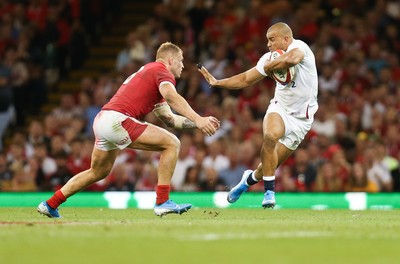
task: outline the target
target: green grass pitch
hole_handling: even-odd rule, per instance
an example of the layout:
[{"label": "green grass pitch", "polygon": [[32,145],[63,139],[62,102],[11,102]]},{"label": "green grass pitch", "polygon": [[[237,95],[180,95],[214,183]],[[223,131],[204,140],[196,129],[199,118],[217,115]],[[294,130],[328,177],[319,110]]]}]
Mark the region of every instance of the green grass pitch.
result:
[{"label": "green grass pitch", "polygon": [[369,210],[363,211],[337,210],[333,209],[321,211],[302,209],[284,209],[278,210],[194,208],[182,215],[168,215],[161,218],[154,215],[152,211],[135,209],[117,210],[97,208],[61,208],[62,219],[49,219],[38,214],[34,208],[4,208],[0,209],[0,263],[8,264],[19,263],[91,263],[95,264],[104,263],[197,263],[201,264],[218,263],[321,263],[325,264],[332,263],[400,263],[400,210],[380,211]]}]

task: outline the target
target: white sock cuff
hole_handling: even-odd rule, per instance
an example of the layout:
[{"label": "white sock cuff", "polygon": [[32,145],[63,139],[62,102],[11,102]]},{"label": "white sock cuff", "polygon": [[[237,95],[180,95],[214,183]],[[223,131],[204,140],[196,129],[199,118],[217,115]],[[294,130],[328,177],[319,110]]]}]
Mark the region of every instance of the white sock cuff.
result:
[{"label": "white sock cuff", "polygon": [[275,176],[263,176],[263,180],[266,181],[271,181],[275,180]]},{"label": "white sock cuff", "polygon": [[255,176],[254,170],[251,175],[251,177],[255,182],[259,182],[259,181]]}]

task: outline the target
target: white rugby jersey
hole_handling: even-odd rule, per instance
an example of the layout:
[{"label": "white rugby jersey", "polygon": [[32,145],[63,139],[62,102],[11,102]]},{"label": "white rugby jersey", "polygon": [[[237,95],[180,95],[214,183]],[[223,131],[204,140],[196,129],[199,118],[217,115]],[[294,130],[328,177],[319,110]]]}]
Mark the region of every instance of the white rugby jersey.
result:
[{"label": "white rugby jersey", "polygon": [[[291,82],[285,85],[276,82],[276,86],[274,98],[270,101],[280,105],[284,108],[286,112],[299,118],[307,118],[310,116],[314,115],[318,108],[317,98],[318,92],[318,78],[314,54],[306,43],[300,40],[294,39],[292,43],[288,47],[287,51],[297,48],[304,52],[305,55],[303,59],[299,64],[295,65],[295,77]],[[262,75],[267,76],[264,70],[264,66],[266,62],[270,57],[271,52],[268,52],[261,57],[257,63],[256,68]]]}]

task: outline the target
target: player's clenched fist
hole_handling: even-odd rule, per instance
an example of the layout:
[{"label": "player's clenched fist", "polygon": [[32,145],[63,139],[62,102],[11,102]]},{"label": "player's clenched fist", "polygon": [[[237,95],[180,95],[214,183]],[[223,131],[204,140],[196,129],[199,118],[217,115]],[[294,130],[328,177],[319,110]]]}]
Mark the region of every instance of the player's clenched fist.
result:
[{"label": "player's clenched fist", "polygon": [[200,119],[196,120],[196,126],[201,130],[207,135],[210,136],[214,134],[219,129],[220,125],[220,121],[216,118],[212,116],[208,116],[210,117],[201,117]]}]

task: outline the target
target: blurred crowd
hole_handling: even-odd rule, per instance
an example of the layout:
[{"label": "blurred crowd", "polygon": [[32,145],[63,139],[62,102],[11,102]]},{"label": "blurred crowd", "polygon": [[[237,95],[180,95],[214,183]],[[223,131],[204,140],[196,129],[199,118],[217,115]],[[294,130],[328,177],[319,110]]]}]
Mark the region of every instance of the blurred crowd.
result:
[{"label": "blurred crowd", "polygon": [[[200,62],[217,78],[223,78],[246,70],[254,66],[259,58],[267,51],[265,34],[270,25],[279,21],[285,22],[292,28],[295,38],[302,39],[311,46],[316,56],[319,78],[319,108],[312,130],[294,154],[277,169],[276,190],[284,192],[400,192],[400,138],[397,134],[400,129],[399,115],[400,111],[400,2],[385,0],[326,1],[198,0],[187,1],[179,0],[160,1],[144,23],[134,27],[126,36],[126,46],[115,59],[116,68],[95,78],[89,76],[82,78],[79,92],[62,94],[60,104],[49,113],[40,115],[38,106],[46,100],[46,90],[57,83],[65,71],[79,68],[86,56],[86,50],[96,36],[86,39],[94,20],[88,23],[86,15],[99,18],[109,5],[109,1],[39,0],[14,1],[0,0],[0,137],[5,132],[7,116],[11,127],[16,126],[7,145],[0,146],[0,191],[55,191],[76,173],[90,167],[90,155],[94,140],[91,125],[95,116],[127,77],[146,63],[154,60],[155,51],[162,42],[170,41],[180,46],[184,51],[185,67],[176,87],[199,114],[215,116],[221,120],[221,128],[214,136],[206,137],[197,129],[184,131],[170,130],[182,141],[177,165],[172,181],[172,191],[227,191],[239,181],[244,170],[257,168],[262,141],[261,122],[274,91],[274,82],[268,78],[257,85],[240,90],[230,91],[210,88],[197,71],[196,63]],[[105,179],[89,187],[86,191],[142,191],[154,190],[157,182],[158,153],[142,151],[124,150],[120,154],[110,175]],[[145,120],[165,127],[152,113]],[[23,117],[34,112],[41,117],[26,121]],[[251,191],[263,191],[262,183],[251,187]]]}]

